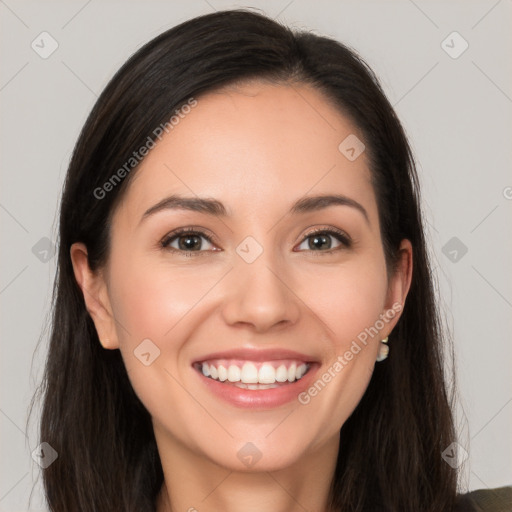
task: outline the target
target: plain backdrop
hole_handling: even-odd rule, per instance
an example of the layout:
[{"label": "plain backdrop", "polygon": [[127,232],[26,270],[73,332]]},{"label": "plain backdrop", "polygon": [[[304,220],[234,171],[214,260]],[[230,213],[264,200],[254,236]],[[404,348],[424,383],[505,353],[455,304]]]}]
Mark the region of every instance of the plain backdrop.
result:
[{"label": "plain backdrop", "polygon": [[[39,468],[30,455],[37,446],[37,412],[27,429],[27,410],[46,356],[47,336],[43,329],[49,307],[56,260],[51,253],[56,237],[58,200],[72,149],[88,113],[108,80],[134,51],[161,32],[191,17],[233,7],[255,7],[295,28],[303,28],[335,38],[355,48],[374,69],[406,129],[419,164],[429,242],[447,324],[454,336],[460,400],[457,416],[461,445],[469,455],[462,468],[461,491],[512,484],[512,389],[510,376],[512,319],[511,238],[512,181],[511,168],[512,117],[511,0],[449,2],[417,0],[383,1],[274,0],[235,4],[217,0],[173,1],[35,1],[1,0],[0,4],[1,48],[0,94],[1,108],[1,166],[0,220],[2,229],[0,290],[1,311],[0,464],[0,511],[44,510],[40,487]],[[35,484],[30,507],[28,499]]]}]

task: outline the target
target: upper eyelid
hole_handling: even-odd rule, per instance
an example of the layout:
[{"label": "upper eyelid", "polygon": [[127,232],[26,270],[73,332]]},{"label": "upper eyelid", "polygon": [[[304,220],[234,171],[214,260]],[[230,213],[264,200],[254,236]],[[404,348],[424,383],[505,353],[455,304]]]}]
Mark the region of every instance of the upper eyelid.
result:
[{"label": "upper eyelid", "polygon": [[[353,245],[353,240],[351,236],[343,230],[339,229],[329,228],[319,228],[307,232],[302,238],[300,245],[308,238],[316,234],[320,234],[325,233],[330,236],[336,239],[348,248]],[[329,252],[327,251],[319,251],[322,252]]]},{"label": "upper eyelid", "polygon": [[168,233],[162,238],[161,242],[167,242],[176,238],[180,236],[184,236],[188,234],[193,234],[201,236],[206,238],[212,243],[216,243],[217,237],[204,228],[195,228],[189,227],[191,228],[178,228],[172,232]]}]

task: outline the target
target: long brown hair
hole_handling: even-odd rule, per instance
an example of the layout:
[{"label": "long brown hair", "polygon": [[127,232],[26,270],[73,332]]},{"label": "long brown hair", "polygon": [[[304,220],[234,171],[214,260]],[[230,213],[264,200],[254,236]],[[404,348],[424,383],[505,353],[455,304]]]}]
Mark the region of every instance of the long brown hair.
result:
[{"label": "long brown hair", "polygon": [[377,365],[363,398],[340,430],[340,449],[330,492],[331,510],[353,512],[397,511],[432,512],[452,511],[456,495],[457,474],[440,455],[455,439],[448,382],[444,370],[443,353],[452,346],[443,332],[426,244],[420,202],[420,188],[413,157],[403,128],[373,72],[354,50],[332,39],[303,31],[293,31],[261,14],[241,8],[195,17],[163,33],[138,50],[111,79],[93,108],[78,139],[69,166],[61,202],[58,263],[53,300],[51,334],[44,376],[37,394],[43,396],[40,437],[59,453],[58,459],[43,472],[44,489],[51,512],[88,511],[154,512],[156,497],[163,483],[163,474],[149,414],[132,389],[119,350],[103,350],[74,276],[70,256],[71,243],[85,242],[93,271],[105,264],[109,253],[109,220],[136,168],[128,172],[122,182],[102,197],[96,192],[154,133],[188,99],[223,86],[254,78],[280,83],[303,83],[313,85],[361,130],[370,159],[370,169],[378,207],[382,238],[388,269],[393,270],[400,241],[409,238],[413,247],[414,272],[404,311],[389,340],[393,352],[387,360]]}]

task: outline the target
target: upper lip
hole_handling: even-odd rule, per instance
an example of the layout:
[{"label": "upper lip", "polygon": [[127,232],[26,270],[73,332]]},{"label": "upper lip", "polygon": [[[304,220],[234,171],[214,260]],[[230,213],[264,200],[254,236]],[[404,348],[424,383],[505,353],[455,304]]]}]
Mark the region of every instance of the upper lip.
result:
[{"label": "upper lip", "polygon": [[238,359],[259,362],[286,359],[294,359],[306,362],[317,362],[312,356],[287,349],[246,349],[241,348],[236,349],[211,353],[202,357],[195,359],[192,364],[215,359]]}]

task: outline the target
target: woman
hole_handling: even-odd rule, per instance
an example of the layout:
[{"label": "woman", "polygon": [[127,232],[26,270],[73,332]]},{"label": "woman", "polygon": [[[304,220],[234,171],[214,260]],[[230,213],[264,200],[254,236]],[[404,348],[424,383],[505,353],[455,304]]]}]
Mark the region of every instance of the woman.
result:
[{"label": "woman", "polygon": [[131,57],[107,85],[83,128],[70,163],[61,204],[59,252],[51,342],[45,371],[41,436],[59,455],[44,471],[44,485],[50,510],[145,511],[198,510],[433,511],[472,510],[472,497],[457,498],[457,473],[447,459],[456,457],[456,440],[443,364],[444,345],[425,244],[417,174],[405,133],[371,70],[354,52],[332,39],[292,31],[261,15],[234,9],[192,19],[156,37]]}]

